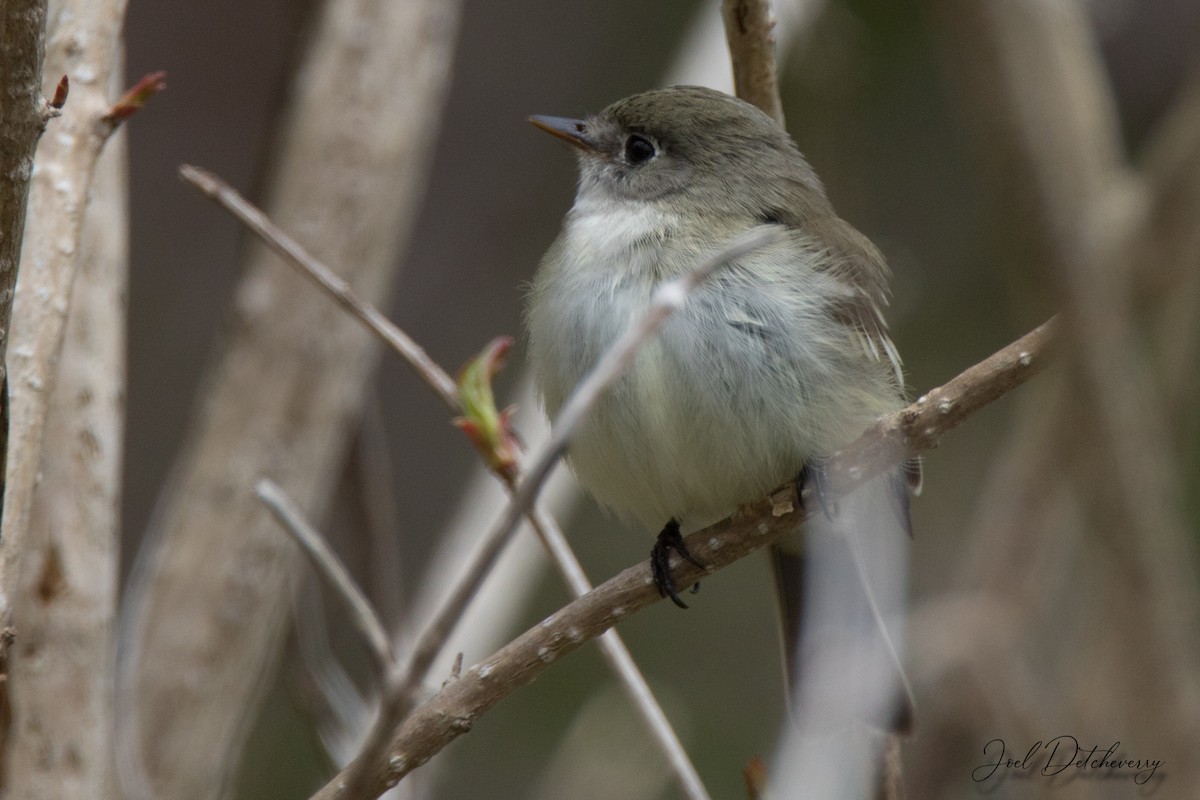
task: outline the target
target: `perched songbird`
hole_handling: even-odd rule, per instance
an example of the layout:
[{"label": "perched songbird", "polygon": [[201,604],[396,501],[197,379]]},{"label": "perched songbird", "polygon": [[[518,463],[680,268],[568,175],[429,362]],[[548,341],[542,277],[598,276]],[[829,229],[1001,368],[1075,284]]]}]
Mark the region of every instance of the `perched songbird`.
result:
[{"label": "perched songbird", "polygon": [[[762,226],[779,226],[784,237],[733,261],[700,286],[594,407],[571,444],[568,459],[581,484],[602,503],[660,533],[651,561],[663,594],[682,606],[669,571],[671,550],[689,559],[679,535],[722,519],[787,480],[819,473],[820,460],[859,436],[873,421],[905,403],[900,363],[880,311],[887,303],[889,270],[873,243],[836,215],[816,174],[781,125],[748,103],[711,89],[683,86],[636,94],[582,120],[535,116],[530,122],[576,147],[580,173],[577,197],[534,279],[527,317],[530,356],[546,408],[552,416],[619,333],[644,314],[657,285],[689,272],[740,235]],[[869,484],[848,498],[830,498],[826,510],[806,525],[810,541],[816,527],[836,528],[869,525],[862,541],[907,536],[908,497],[899,474]],[[774,547],[788,658],[794,663],[801,606],[803,562],[796,539]],[[844,511],[859,493],[871,493],[884,512],[868,515]],[[865,579],[852,568],[847,572],[861,597]],[[891,722],[902,726],[907,712],[899,710]]]}]

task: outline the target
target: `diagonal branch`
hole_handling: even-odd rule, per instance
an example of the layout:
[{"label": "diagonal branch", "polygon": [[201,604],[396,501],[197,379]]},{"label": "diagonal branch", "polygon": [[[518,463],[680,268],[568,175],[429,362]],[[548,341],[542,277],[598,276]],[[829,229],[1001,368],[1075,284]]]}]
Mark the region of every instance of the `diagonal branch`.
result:
[{"label": "diagonal branch", "polygon": [[383,625],[370,602],[355,583],[346,568],[327,545],[323,537],[304,518],[301,511],[279,486],[268,479],[258,481],[256,492],[260,500],[268,507],[275,518],[299,545],[318,574],[346,605],[352,619],[367,647],[377,671],[382,674],[392,667],[395,662],[390,643]]},{"label": "diagonal branch", "polygon": [[[519,687],[529,683],[554,662],[606,631],[630,614],[661,600],[645,561],[627,569],[549,617],[451,683],[407,718],[394,738],[388,756],[365,768],[373,779],[367,796],[376,797],[472,727],[478,718]],[[909,457],[934,446],[941,436],[990,403],[1030,378],[1046,365],[1055,327],[1051,320],[900,411],[883,418],[854,444],[830,458],[827,471],[839,491],[853,488]],[[794,486],[788,484],[742,509],[741,513],[687,537],[686,545],[707,567],[705,571],[683,562],[675,570],[677,584],[682,589],[756,551],[797,526],[808,514],[801,509],[820,507],[808,488],[798,504]],[[342,778],[338,777],[313,796],[313,800],[333,800],[341,794]]]}]

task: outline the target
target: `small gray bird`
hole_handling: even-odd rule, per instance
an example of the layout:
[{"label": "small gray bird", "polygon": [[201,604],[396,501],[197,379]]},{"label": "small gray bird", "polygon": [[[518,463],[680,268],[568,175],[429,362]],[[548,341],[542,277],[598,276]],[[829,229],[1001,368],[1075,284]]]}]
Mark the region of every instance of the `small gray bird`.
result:
[{"label": "small gray bird", "polygon": [[[619,333],[645,313],[656,286],[688,272],[743,233],[761,226],[781,226],[787,235],[727,265],[698,289],[598,402],[570,447],[568,459],[581,484],[603,504],[660,532],[651,560],[659,590],[682,607],[669,569],[672,550],[691,561],[680,535],[718,521],[788,479],[819,475],[820,460],[858,437],[873,421],[905,403],[900,363],[880,310],[887,304],[889,271],[882,256],[866,237],[836,215],[816,175],[783,127],[752,105],[712,89],[682,86],[636,94],[582,120],[537,116],[529,121],[575,147],[580,171],[576,200],[534,277],[527,318],[530,357],[546,409],[552,416]],[[810,551],[815,527],[826,526],[837,541],[846,526],[872,526],[860,534],[872,542],[895,533],[903,541],[910,522],[903,480],[892,475],[844,498],[829,498],[825,516],[806,525]],[[796,645],[805,589],[799,538],[774,546],[788,660],[795,675],[802,656]],[[864,517],[849,500],[869,492],[883,510]],[[864,578],[845,557],[849,578],[861,598]],[[876,640],[880,611],[873,610]]]}]

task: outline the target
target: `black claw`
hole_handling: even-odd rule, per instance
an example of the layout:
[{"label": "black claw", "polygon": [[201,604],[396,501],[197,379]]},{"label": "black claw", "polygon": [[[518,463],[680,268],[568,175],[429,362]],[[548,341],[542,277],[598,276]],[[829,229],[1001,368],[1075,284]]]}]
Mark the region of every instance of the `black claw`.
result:
[{"label": "black claw", "polygon": [[834,517],[840,513],[836,495],[829,485],[825,459],[811,458],[802,468],[795,480],[795,485],[797,496],[803,505],[803,490],[807,482],[811,484],[821,510],[825,517],[832,522]]},{"label": "black claw", "polygon": [[[688,562],[701,569],[705,569],[705,565],[690,554],[681,535],[678,522],[672,518],[664,527],[659,534],[655,545],[651,552],[651,567],[654,582],[661,596],[670,598],[675,605],[684,609],[689,608],[679,597],[675,586],[675,582],[670,570],[670,559],[672,551]],[[698,582],[692,586],[692,594],[699,590]]]}]

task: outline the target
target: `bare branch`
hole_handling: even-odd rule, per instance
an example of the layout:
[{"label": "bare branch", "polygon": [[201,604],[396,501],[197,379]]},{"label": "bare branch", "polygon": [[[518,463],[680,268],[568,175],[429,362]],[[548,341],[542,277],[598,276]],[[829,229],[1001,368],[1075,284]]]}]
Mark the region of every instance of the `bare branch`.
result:
[{"label": "bare branch", "polygon": [[419,345],[375,308],[356,294],[349,284],[272,222],[268,217],[243,197],[227,183],[211,172],[189,165],[182,165],[179,171],[182,178],[216,202],[258,236],[260,240],[303,274],[314,281],[325,293],[366,326],[406,361],[435,393],[457,414],[460,410],[455,383],[451,377],[435,363]]},{"label": "bare branch", "polygon": [[888,466],[901,462],[904,458],[935,447],[942,435],[997,398],[1027,381],[1031,376],[1045,367],[1048,353],[1055,340],[1057,321],[1053,318],[1003,349],[965,371],[947,383],[924,394],[906,408],[881,418],[866,434],[844,449],[829,464],[828,474],[835,491],[848,491]]},{"label": "bare branch", "polygon": [[[8,410],[3,518],[0,524],[0,597],[10,593],[18,577],[37,477],[40,471],[46,419],[66,330],[66,311],[70,303],[80,255],[84,216],[99,154],[111,130],[101,130],[97,122],[107,106],[125,8],[124,0],[75,3],[54,18],[44,65],[49,75],[88,74],[88,81],[77,81],[52,135],[40,143],[29,189],[27,222],[22,229],[0,231],[0,334],[7,349]],[[0,69],[11,84],[3,89],[3,114],[17,116],[39,115],[38,128],[57,112],[41,95],[41,53],[37,63]],[[1,158],[17,157],[21,163],[0,167],[0,206],[16,199],[10,176],[29,176],[32,170],[16,137],[0,146]],[[5,4],[5,34],[18,34],[26,24],[42,24],[43,3]],[[0,207],[5,226],[27,221],[22,209]],[[5,61],[10,57],[9,44],[17,48],[11,55],[33,56],[18,42],[5,42]],[[21,246],[20,275],[7,249]],[[13,280],[21,302],[14,304],[9,327],[8,308],[13,298]],[[55,90],[56,99],[65,99],[63,91]]]},{"label": "bare branch", "polygon": [[772,14],[769,0],[722,0],[722,14],[733,68],[735,92],[738,97],[751,103],[783,125],[784,118],[777,77],[774,28],[776,23]]},{"label": "bare branch", "polygon": [[[374,798],[433,756],[452,740],[470,730],[479,717],[520,686],[527,684],[553,663],[631,614],[662,599],[644,562],[628,568],[549,617],[462,675],[410,715],[392,741],[389,755],[368,766],[372,779],[366,796]],[[938,438],[979,409],[1024,382],[1045,366],[1053,332],[1048,322],[926,396],[925,403],[918,402],[882,420],[855,443],[831,458],[827,465],[839,488],[856,486],[936,442]],[[733,516],[686,538],[686,547],[707,565],[704,571],[686,562],[677,566],[674,578],[681,589],[755,551],[799,525],[808,514],[800,509],[820,508],[806,486],[806,503],[798,503],[794,485],[788,483]],[[343,780],[339,775],[314,796],[312,800],[332,800],[340,796]],[[943,414],[944,401],[949,402],[951,411]],[[867,460],[860,464],[851,460],[861,456]]]},{"label": "bare branch", "polygon": [[[79,274],[75,282],[55,389],[49,404],[40,479],[35,490],[23,567],[12,609],[21,645],[12,650],[8,688],[12,722],[3,761],[7,797],[58,800],[85,796],[97,800],[115,799],[113,675],[118,582],[125,375],[125,327],[128,257],[128,201],[126,148],[123,137],[116,137],[101,154],[81,236]],[[69,758],[46,757],[48,753],[70,754]]]},{"label": "bare branch", "polygon": [[259,498],[270,510],[275,518],[301,548],[316,571],[346,606],[374,661],[378,675],[384,675],[396,662],[385,629],[369,601],[355,583],[349,573],[321,536],[304,518],[302,513],[279,486],[269,479],[262,479],[257,483],[256,492]]}]

